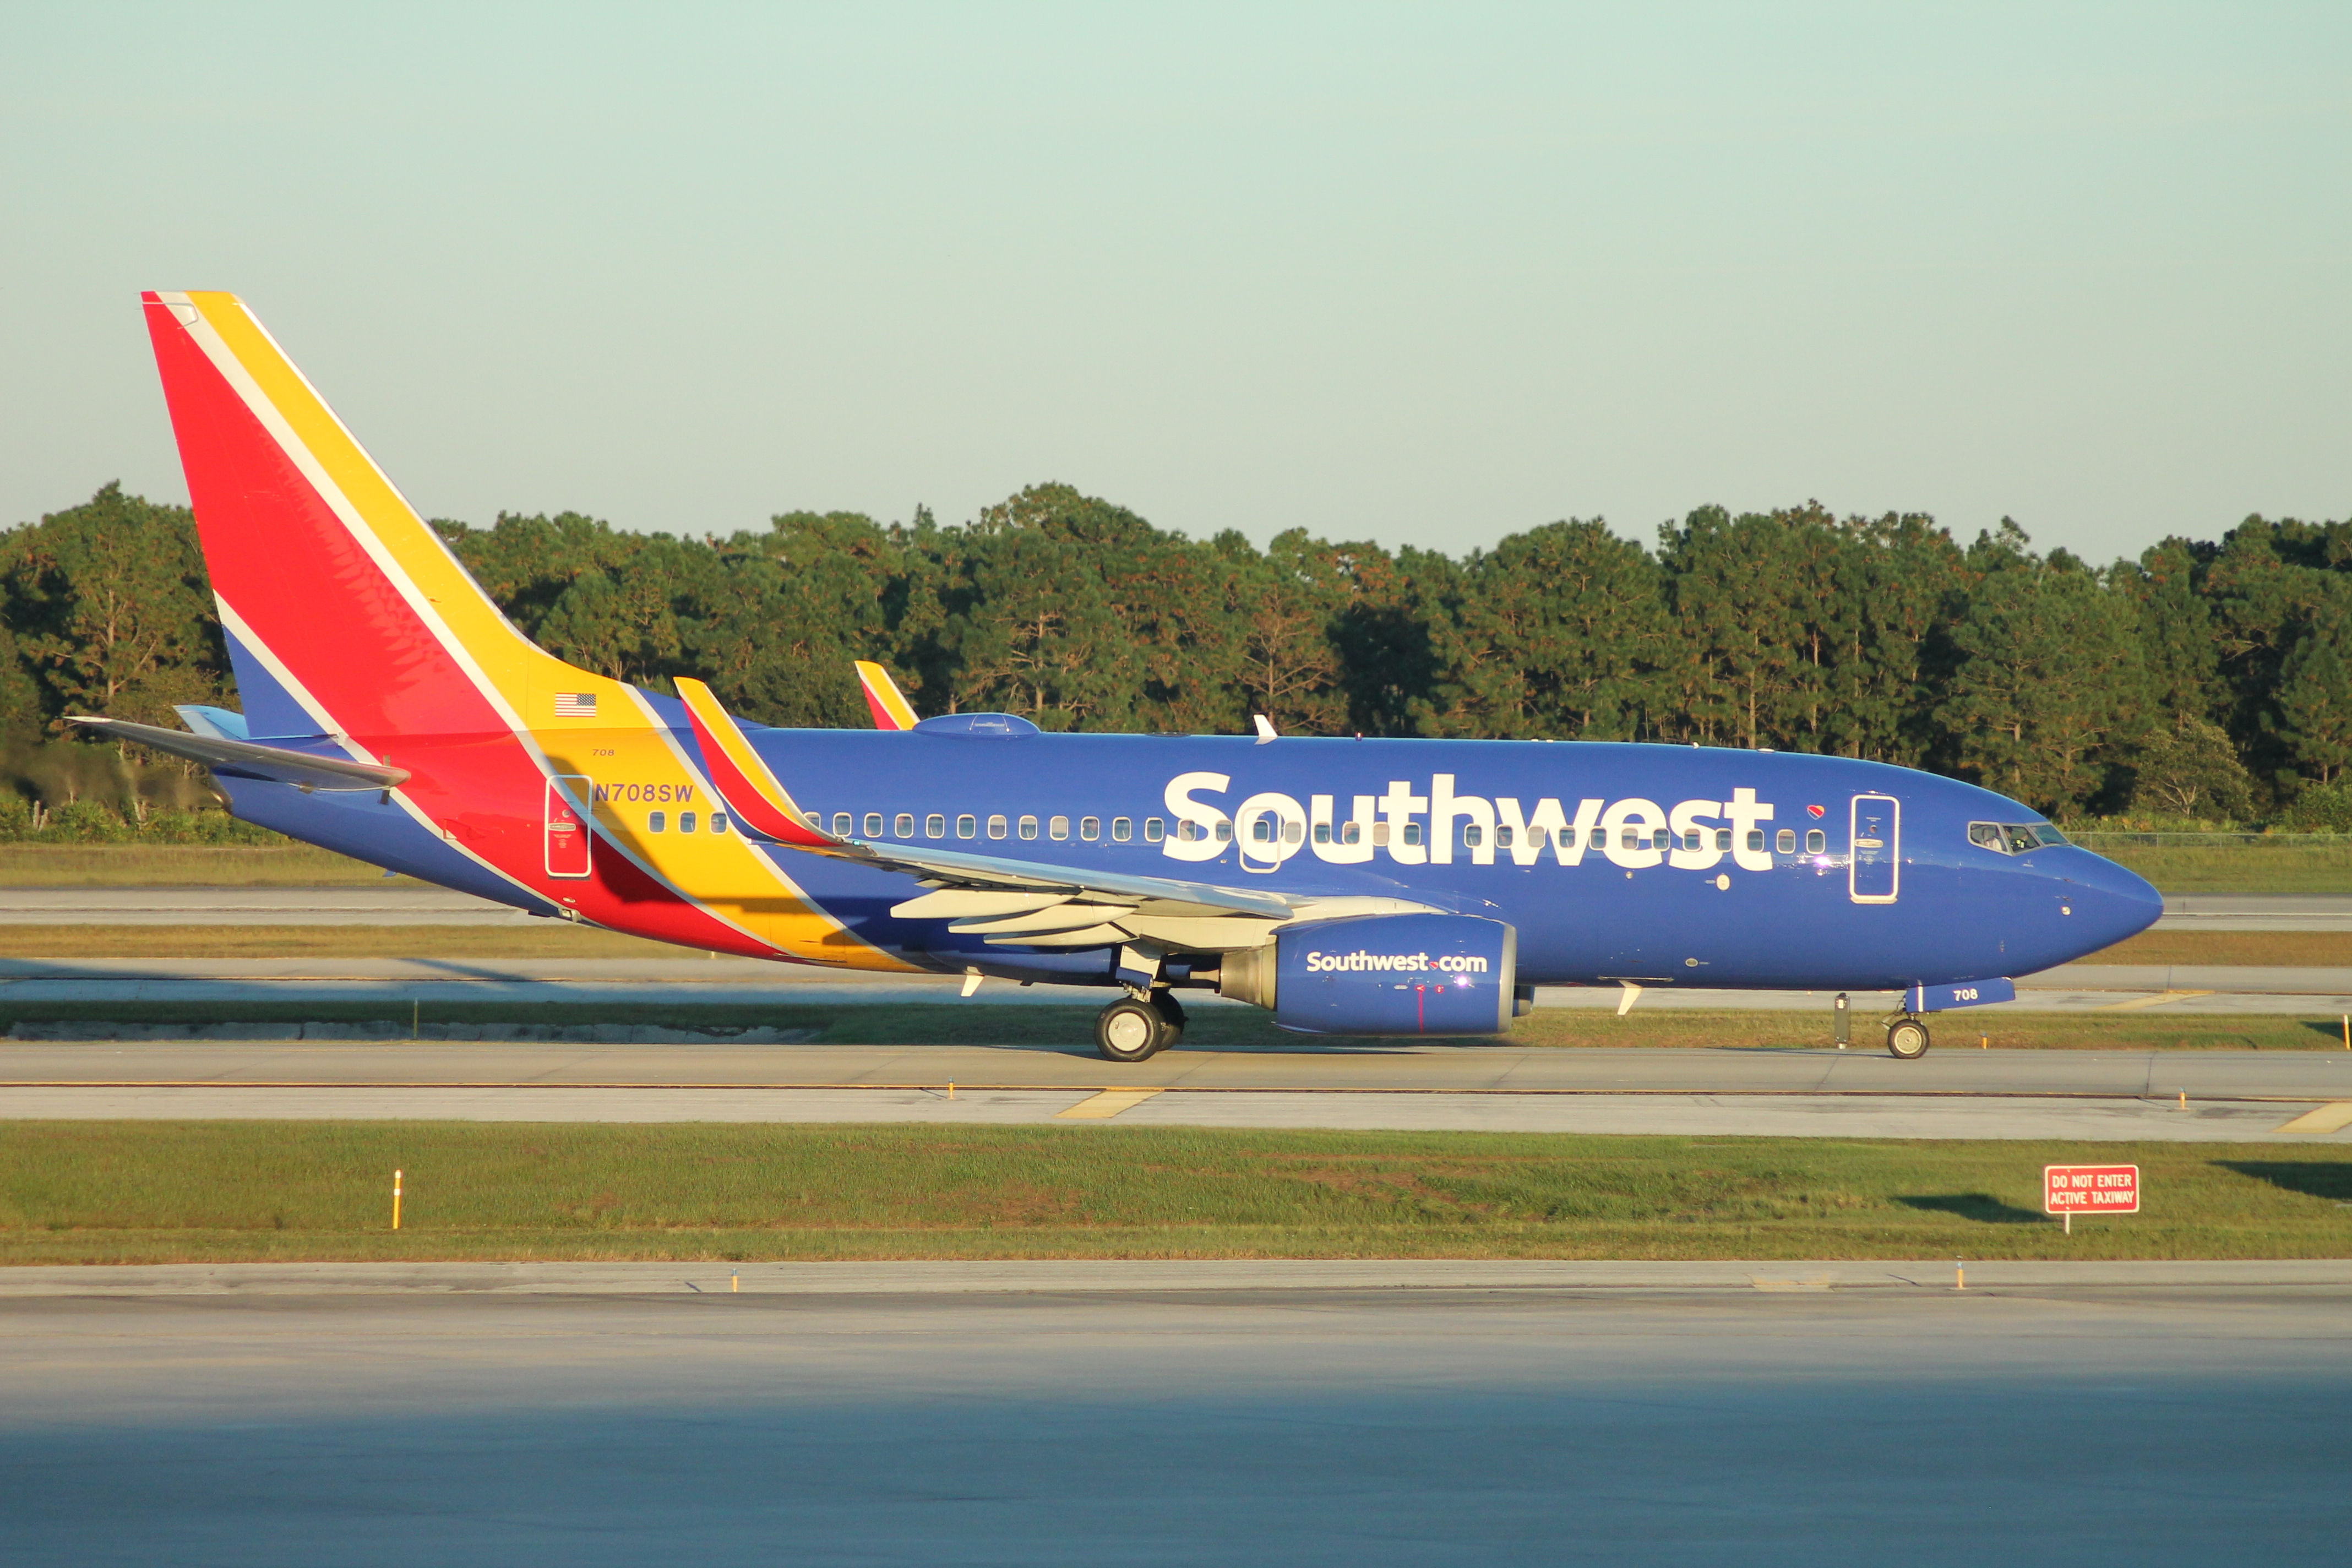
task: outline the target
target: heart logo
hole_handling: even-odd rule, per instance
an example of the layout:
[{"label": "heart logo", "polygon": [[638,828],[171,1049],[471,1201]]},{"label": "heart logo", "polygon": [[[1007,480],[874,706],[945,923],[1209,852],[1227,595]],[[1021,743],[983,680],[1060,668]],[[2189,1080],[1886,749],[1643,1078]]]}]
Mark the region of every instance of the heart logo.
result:
[{"label": "heart logo", "polygon": [[1806,808],[1811,816],[1820,818],[1825,816],[1825,807],[1818,805],[1809,805]]}]

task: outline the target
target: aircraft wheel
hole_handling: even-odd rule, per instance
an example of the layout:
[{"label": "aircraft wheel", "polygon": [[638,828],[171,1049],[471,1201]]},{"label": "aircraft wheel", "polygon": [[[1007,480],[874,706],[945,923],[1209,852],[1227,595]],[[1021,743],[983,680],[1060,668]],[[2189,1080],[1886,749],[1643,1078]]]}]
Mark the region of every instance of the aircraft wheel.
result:
[{"label": "aircraft wheel", "polygon": [[1114,1062],[1137,1063],[1146,1059],[1161,1047],[1167,1027],[1159,1011],[1149,1005],[1128,997],[1107,1005],[1097,1016],[1096,1028],[1098,1054]]},{"label": "aircraft wheel", "polygon": [[1930,1046],[1929,1032],[1923,1022],[1916,1018],[1903,1018],[1890,1025],[1887,1031],[1887,1047],[1889,1054],[1901,1060],[1915,1060],[1924,1056]]},{"label": "aircraft wheel", "polygon": [[1154,1051],[1169,1048],[1181,1042],[1187,1020],[1183,1008],[1171,992],[1163,989],[1153,993],[1151,1005],[1161,1021],[1161,1037]]}]

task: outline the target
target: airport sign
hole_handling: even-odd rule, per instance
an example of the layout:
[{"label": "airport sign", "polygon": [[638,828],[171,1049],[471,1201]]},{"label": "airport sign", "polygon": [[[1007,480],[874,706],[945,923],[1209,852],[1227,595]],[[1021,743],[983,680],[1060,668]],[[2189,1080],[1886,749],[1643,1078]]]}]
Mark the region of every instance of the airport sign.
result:
[{"label": "airport sign", "polygon": [[2064,1216],[2070,1233],[2073,1214],[2134,1214],[2139,1212],[2139,1168],[2136,1165],[2048,1165],[2044,1170],[2045,1212]]}]

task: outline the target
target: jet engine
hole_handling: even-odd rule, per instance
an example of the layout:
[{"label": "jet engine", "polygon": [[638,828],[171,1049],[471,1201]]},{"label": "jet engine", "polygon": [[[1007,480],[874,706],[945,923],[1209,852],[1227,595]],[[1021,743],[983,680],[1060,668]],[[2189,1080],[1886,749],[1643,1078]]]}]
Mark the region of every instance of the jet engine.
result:
[{"label": "jet engine", "polygon": [[1284,926],[1268,947],[1223,954],[1219,972],[1219,994],[1270,1009],[1279,1028],[1306,1033],[1362,1035],[1493,1035],[1508,1031],[1515,1009],[1517,932],[1511,925],[1487,919],[1432,913],[1360,916]]}]

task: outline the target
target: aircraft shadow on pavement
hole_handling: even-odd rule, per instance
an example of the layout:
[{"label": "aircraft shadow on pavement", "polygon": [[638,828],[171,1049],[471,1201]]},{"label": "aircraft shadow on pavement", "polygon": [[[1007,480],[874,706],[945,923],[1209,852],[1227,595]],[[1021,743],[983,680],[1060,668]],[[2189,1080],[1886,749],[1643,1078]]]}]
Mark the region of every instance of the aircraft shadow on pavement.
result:
[{"label": "aircraft shadow on pavement", "polygon": [[2050,1217],[2041,1212],[2014,1206],[1986,1193],[1921,1195],[1898,1195],[1895,1201],[1916,1209],[1953,1214],[1960,1217],[1989,1225],[2050,1224]]},{"label": "aircraft shadow on pavement", "polygon": [[2221,1163],[2228,1169],[2294,1193],[2343,1203],[2352,1203],[2352,1160],[2343,1161],[2228,1161]]}]

